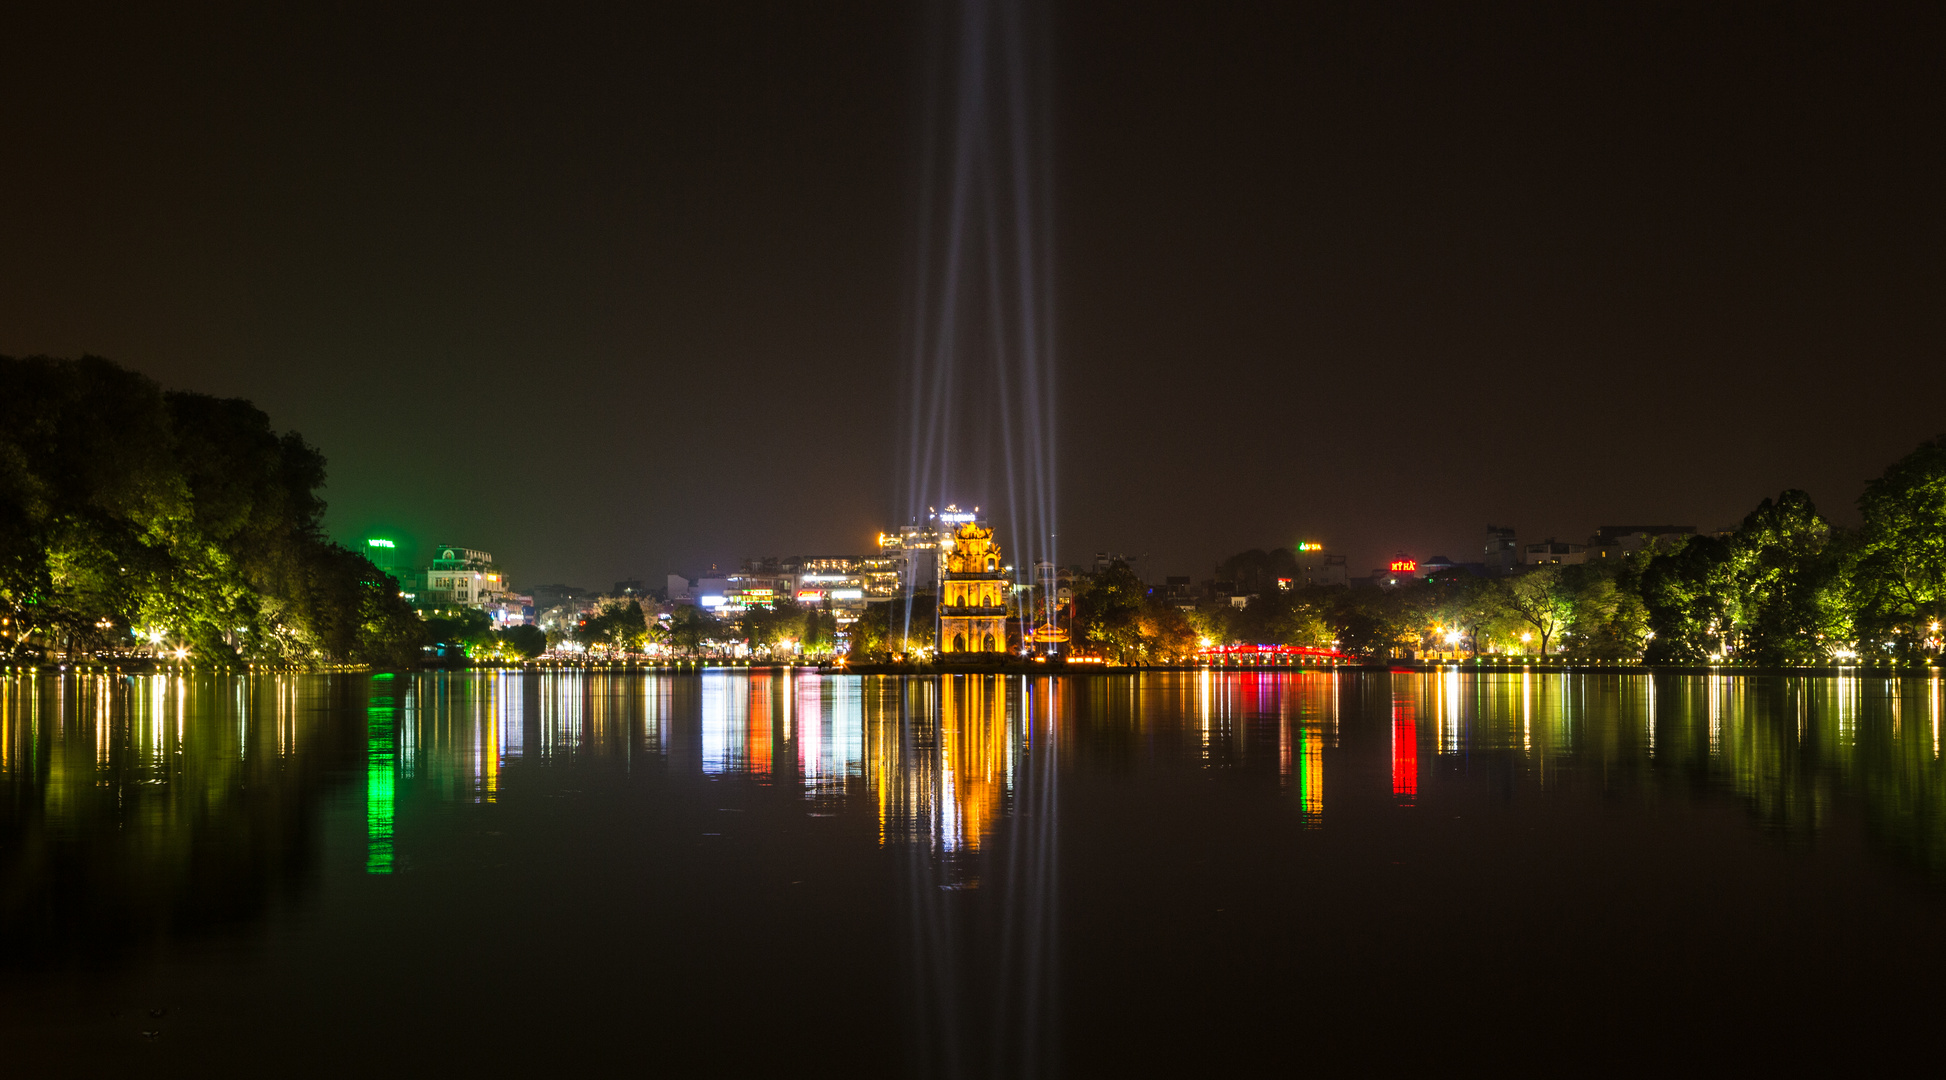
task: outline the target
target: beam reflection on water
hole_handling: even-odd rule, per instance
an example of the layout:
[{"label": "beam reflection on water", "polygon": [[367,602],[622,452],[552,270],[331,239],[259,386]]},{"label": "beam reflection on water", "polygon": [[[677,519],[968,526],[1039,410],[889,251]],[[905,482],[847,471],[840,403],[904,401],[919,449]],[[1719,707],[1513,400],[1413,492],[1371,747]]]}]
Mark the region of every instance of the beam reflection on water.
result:
[{"label": "beam reflection on water", "polygon": [[914,764],[907,787],[918,796],[905,836],[906,895],[910,925],[914,1047],[921,1071],[948,1075],[989,1070],[1006,1076],[1054,1072],[1056,1026],[1053,1022],[1058,950],[1060,730],[1065,682],[1050,677],[948,676],[935,683],[904,684],[900,698],[900,760]]},{"label": "beam reflection on water", "polygon": [[[1411,835],[1430,845],[1468,837],[1483,801],[1500,821],[1570,805],[1624,828],[1645,807],[1666,821],[1689,803],[1726,808],[1758,841],[1809,853],[1856,829],[1876,859],[1946,883],[1946,771],[1938,741],[1946,690],[1939,678],[1739,678],[1735,676],[1246,672],[1045,677],[888,678],[740,669],[694,674],[576,672],[257,677],[85,675],[0,677],[0,966],[117,964],[144,948],[230,927],[305,922],[268,917],[332,880],[351,903],[392,904],[407,873],[429,890],[439,869],[469,890],[530,871],[481,835],[511,821],[540,845],[571,837],[598,861],[702,851],[685,869],[747,893],[754,910],[796,918],[810,889],[765,894],[764,875],[782,869],[854,874],[828,893],[882,914],[871,975],[901,989],[918,1065],[931,1072],[1055,1073],[1061,1033],[1084,1030],[1061,1010],[1064,917],[1071,986],[1085,981],[1091,880],[1112,851],[1064,865],[1062,830],[1100,846],[1140,814],[1153,826],[1219,810],[1291,866],[1317,851],[1355,852],[1363,837]],[[688,811],[746,808],[701,848]],[[1134,808],[1123,798],[1140,789],[1178,801]],[[810,844],[779,859],[777,835]],[[1130,850],[1146,850],[1149,834],[1127,829]],[[571,911],[584,897],[538,895]]]}]

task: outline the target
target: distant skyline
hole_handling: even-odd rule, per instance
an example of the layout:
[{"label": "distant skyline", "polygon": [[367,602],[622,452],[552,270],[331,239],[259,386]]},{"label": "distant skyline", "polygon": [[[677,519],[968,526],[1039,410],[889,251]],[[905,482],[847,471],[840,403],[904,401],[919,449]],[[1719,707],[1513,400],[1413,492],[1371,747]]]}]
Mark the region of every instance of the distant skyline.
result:
[{"label": "distant skyline", "polygon": [[[1937,404],[1946,388],[1946,148],[1946,9],[1922,4],[1735,9],[1696,5],[1136,5],[1065,2],[1055,10],[1053,131],[1062,561],[1085,562],[1099,549],[1141,556],[1144,576],[1196,575],[1235,551],[1319,539],[1362,574],[1397,552],[1476,561],[1488,522],[1578,542],[1603,524],[1653,520],[1719,529],[1791,486],[1846,525],[1865,481],[1946,426]],[[902,513],[898,443],[924,35],[915,7],[889,3],[836,7],[391,8],[150,10],[66,5],[0,13],[0,54],[17,90],[1,109],[0,354],[104,355],[174,387],[250,399],[328,454],[331,531],[346,542],[379,532],[490,549],[520,585],[562,582],[595,587],[769,554],[860,552]]]}]

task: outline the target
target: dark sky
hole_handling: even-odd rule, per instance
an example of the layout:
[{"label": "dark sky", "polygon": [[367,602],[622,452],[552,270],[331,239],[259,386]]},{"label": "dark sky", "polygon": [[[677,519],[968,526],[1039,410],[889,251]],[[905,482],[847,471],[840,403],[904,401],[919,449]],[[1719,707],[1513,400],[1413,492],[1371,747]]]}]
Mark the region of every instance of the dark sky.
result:
[{"label": "dark sky", "polygon": [[[1945,425],[1946,9],[1935,5],[1156,5],[1115,2],[1059,6],[1053,50],[1063,558],[1124,550],[1146,574],[1197,573],[1238,549],[1320,538],[1366,569],[1394,551],[1475,559],[1486,522],[1578,540],[1605,522],[1730,524],[1765,495],[1800,486],[1842,522],[1867,478]],[[154,9],[14,4],[0,18],[0,353],[105,354],[173,386],[250,398],[328,453],[332,531],[349,540],[370,529],[491,549],[519,583],[607,584],[761,554],[858,552],[897,511],[899,414],[923,48],[912,5],[532,5],[493,15],[486,4]]]}]

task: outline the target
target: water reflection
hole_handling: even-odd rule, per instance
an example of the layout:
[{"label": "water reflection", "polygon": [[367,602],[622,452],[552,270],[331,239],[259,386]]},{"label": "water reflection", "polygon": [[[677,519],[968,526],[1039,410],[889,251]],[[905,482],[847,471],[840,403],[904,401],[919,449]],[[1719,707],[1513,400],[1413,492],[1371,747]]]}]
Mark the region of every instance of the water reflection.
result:
[{"label": "water reflection", "polygon": [[1768,828],[1813,836],[1841,792],[1855,795],[1926,866],[1946,868],[1939,846],[1942,679],[1683,676],[1241,673],[1084,680],[960,677],[931,680],[870,679],[728,669],[695,676],[613,675],[581,672],[382,675],[366,679],[85,676],[0,681],[0,774],[8,791],[8,829],[76,839],[104,820],[127,821],[160,837],[185,826],[186,792],[209,792],[196,814],[218,823],[231,805],[278,798],[359,757],[370,872],[396,870],[398,816],[413,794],[445,803],[495,803],[515,771],[578,763],[616,763],[626,772],[644,762],[791,788],[817,813],[870,812],[880,845],[917,844],[947,859],[980,854],[1014,813],[1037,739],[1066,740],[1073,754],[1134,769],[1176,763],[1243,778],[1273,773],[1307,827],[1326,826],[1334,799],[1326,782],[1344,725],[1374,714],[1386,736],[1390,796],[1404,806],[1420,798],[1428,773],[1454,762],[1494,759],[1543,790],[1571,769],[1642,785],[1681,783],[1735,792]]},{"label": "water reflection", "polygon": [[[798,822],[818,818],[818,857],[838,861],[851,844],[873,854],[886,879],[855,883],[896,900],[902,921],[878,944],[912,1012],[907,1025],[921,1071],[1054,1072],[1061,1038],[1062,925],[1092,914],[1063,894],[1063,822],[1100,814],[1087,800],[1137,779],[1188,782],[1156,791],[1244,793],[1236,808],[1304,839],[1362,842],[1375,826],[1406,829],[1455,792],[1482,792],[1521,812],[1546,813],[1554,797],[1596,789],[1611,814],[1663,800],[1705,800],[1740,810],[1758,833],[1812,852],[1839,821],[1862,822],[1881,854],[1931,880],[1946,881],[1946,768],[1941,759],[1942,680],[1919,679],[1281,671],[1055,678],[980,676],[897,679],[740,669],[695,674],[462,672],[346,677],[47,676],[0,679],[0,916],[8,964],[27,966],[124,955],[131,947],[252,923],[335,874],[383,890],[445,855],[456,833],[434,826],[469,816],[534,814],[543,801],[588,792],[676,791],[656,812],[693,802],[716,814],[727,786],[754,793]],[[536,829],[601,828],[623,818],[614,801],[582,818],[528,818]]]},{"label": "water reflection", "polygon": [[1059,787],[1067,684],[1054,678],[954,677],[899,684],[893,723],[878,726],[901,737],[882,741],[880,784],[899,796],[881,802],[881,836],[903,840],[912,991],[912,1034],[919,1071],[944,1075],[981,1072],[1027,1076],[1053,1071],[1057,1044],[1049,1008],[1056,995],[1059,909]]},{"label": "water reflection", "polygon": [[111,957],[140,942],[252,920],[279,899],[291,897],[314,871],[318,800],[332,772],[354,761],[363,729],[358,688],[343,681],[159,676],[81,675],[0,679],[0,928],[8,962],[33,965],[59,958]]}]

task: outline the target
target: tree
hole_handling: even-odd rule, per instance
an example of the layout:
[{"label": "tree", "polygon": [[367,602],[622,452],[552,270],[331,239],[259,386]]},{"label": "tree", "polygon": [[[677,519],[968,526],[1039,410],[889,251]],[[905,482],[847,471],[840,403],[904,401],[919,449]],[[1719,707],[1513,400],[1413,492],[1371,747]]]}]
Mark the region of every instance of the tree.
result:
[{"label": "tree", "polygon": [[1915,659],[1936,646],[1937,626],[1946,616],[1946,435],[1921,445],[1869,484],[1858,502],[1863,519],[1850,569],[1851,597],[1861,648],[1903,659]]},{"label": "tree", "polygon": [[597,611],[583,619],[576,633],[577,640],[591,648],[623,653],[638,651],[646,640],[648,631],[646,616],[638,600],[611,600],[603,603]]},{"label": "tree", "polygon": [[1476,657],[1480,650],[1483,633],[1509,615],[1504,583],[1495,579],[1476,577],[1463,570],[1456,569],[1437,572],[1423,586],[1431,596],[1425,610],[1435,623],[1435,633],[1442,626],[1457,634],[1462,642]]},{"label": "tree", "polygon": [[1574,656],[1595,659],[1635,659],[1641,656],[1648,638],[1648,614],[1639,592],[1640,567],[1632,560],[1603,560],[1561,568],[1562,585],[1570,598],[1572,612],[1567,625],[1564,651]]},{"label": "tree", "polygon": [[831,653],[836,643],[837,623],[835,613],[825,606],[803,608],[798,641],[804,653],[814,655]]},{"label": "tree", "polygon": [[499,641],[504,651],[520,658],[531,659],[538,657],[547,650],[548,643],[546,633],[536,626],[530,625],[516,625],[504,629],[498,633]]},{"label": "tree", "polygon": [[1136,630],[1141,660],[1150,663],[1178,663],[1193,658],[1200,645],[1200,636],[1185,613],[1172,604],[1150,596],[1136,617]]},{"label": "tree", "polygon": [[470,608],[459,608],[428,614],[425,619],[426,635],[438,658],[451,663],[479,652],[483,654],[496,643],[490,618],[481,610]]},{"label": "tree", "polygon": [[1788,490],[1774,500],[1766,499],[1745,519],[1731,541],[1733,584],[1739,598],[1738,652],[1743,656],[1768,663],[1791,663],[1826,658],[1835,646],[1850,645],[1851,627],[1843,583],[1843,551],[1833,543],[1833,531],[1803,491]]},{"label": "tree", "polygon": [[1653,555],[1642,573],[1640,587],[1650,638],[1643,658],[1650,663],[1696,662],[1721,652],[1737,620],[1738,610],[1732,587],[1732,554],[1727,543],[1712,537],[1694,535],[1673,551]]},{"label": "tree", "polygon": [[1329,620],[1340,651],[1368,659],[1391,658],[1401,651],[1418,648],[1427,622],[1413,586],[1395,589],[1364,588],[1332,593]]},{"label": "tree", "polygon": [[1230,619],[1224,640],[1229,641],[1313,647],[1327,646],[1335,636],[1326,618],[1322,590],[1311,589],[1289,590],[1273,586],[1269,591],[1258,594],[1242,609],[1231,608],[1236,614]]},{"label": "tree", "polygon": [[263,413],[246,401],[171,391],[103,359],[0,358],[0,611],[8,655],[23,658],[137,647],[181,652],[215,665],[264,660],[403,664],[415,662],[421,635],[417,619],[367,560],[323,539],[324,457],[295,433],[276,433]]},{"label": "tree", "polygon": [[670,636],[673,647],[684,653],[693,654],[701,650],[706,641],[719,640],[725,632],[720,621],[706,609],[693,605],[679,605],[671,616]]},{"label": "tree", "polygon": [[1540,638],[1540,655],[1547,656],[1550,641],[1564,626],[1573,615],[1573,599],[1558,567],[1542,566],[1508,580],[1504,596],[1507,607],[1519,620],[1537,632]]},{"label": "tree", "polygon": [[1116,559],[1109,568],[1084,580],[1075,597],[1075,611],[1071,628],[1071,640],[1087,642],[1102,655],[1121,663],[1138,662],[1143,652],[1138,618],[1143,609],[1148,589],[1124,562]]}]

